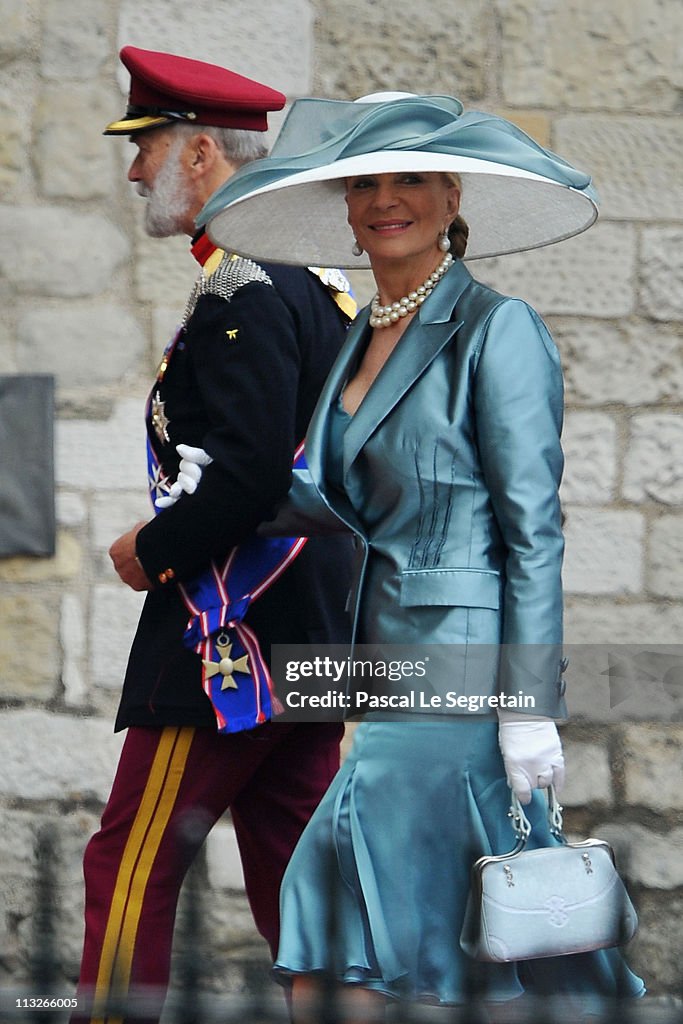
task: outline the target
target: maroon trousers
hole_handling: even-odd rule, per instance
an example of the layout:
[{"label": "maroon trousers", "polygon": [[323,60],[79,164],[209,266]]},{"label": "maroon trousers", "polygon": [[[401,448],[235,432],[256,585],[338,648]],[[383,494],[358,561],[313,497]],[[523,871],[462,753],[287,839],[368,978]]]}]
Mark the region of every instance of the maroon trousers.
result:
[{"label": "maroon trousers", "polygon": [[[338,769],[341,725],[326,723],[288,725],[268,723],[248,732],[225,735],[208,728],[170,726],[160,729],[135,727],[128,729],[112,790],[98,831],[87,844],[84,860],[86,893],[84,946],[79,983],[79,1008],[72,1020],[122,1021],[122,1015],[106,1016],[96,1009],[113,994],[121,996],[151,987],[164,994],[169,979],[172,936],[180,887],[190,863],[215,822],[230,808],[242,859],[246,888],[255,923],[275,956],[279,929],[279,891],[281,878],[299,836]],[[85,1010],[94,998],[95,1011]]]}]

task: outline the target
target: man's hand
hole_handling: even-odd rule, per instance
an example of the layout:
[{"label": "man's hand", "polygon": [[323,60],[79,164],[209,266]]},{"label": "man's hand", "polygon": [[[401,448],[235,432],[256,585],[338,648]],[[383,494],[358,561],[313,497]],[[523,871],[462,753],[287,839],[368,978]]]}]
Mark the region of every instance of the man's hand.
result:
[{"label": "man's hand", "polygon": [[135,525],[132,529],[117,539],[110,547],[109,553],[115,569],[121,580],[135,591],[147,591],[152,589],[153,585],[145,573],[136,556],[136,538],[139,531],[145,526],[147,522],[141,521]]}]

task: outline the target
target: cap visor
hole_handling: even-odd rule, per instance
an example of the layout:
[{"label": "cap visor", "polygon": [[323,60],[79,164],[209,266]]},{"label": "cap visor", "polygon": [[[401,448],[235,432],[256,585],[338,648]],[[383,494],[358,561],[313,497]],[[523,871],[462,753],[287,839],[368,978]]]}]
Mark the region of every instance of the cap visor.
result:
[{"label": "cap visor", "polygon": [[138,118],[129,118],[113,122],[107,125],[103,133],[104,135],[125,134],[129,134],[172,123],[172,119],[164,117],[145,116]]}]

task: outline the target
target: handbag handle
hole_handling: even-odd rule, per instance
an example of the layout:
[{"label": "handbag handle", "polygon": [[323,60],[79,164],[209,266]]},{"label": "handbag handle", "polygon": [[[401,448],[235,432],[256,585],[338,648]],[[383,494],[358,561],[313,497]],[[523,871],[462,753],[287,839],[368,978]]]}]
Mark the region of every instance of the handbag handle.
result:
[{"label": "handbag handle", "polygon": [[[508,814],[517,839],[516,853],[525,846],[532,829],[531,825],[516,794],[512,790],[511,795],[511,805]],[[559,840],[566,842],[562,829],[563,827],[562,808],[558,801],[555,786],[551,785],[545,790],[548,804],[547,817],[549,830]]]}]

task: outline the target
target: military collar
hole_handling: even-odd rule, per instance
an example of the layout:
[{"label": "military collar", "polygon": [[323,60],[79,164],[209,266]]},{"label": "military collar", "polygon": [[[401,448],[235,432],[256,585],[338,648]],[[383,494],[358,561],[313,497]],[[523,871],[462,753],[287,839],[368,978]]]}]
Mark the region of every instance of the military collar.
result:
[{"label": "military collar", "polygon": [[198,263],[203,267],[209,259],[219,248],[210,239],[203,228],[192,240],[191,253]]}]

